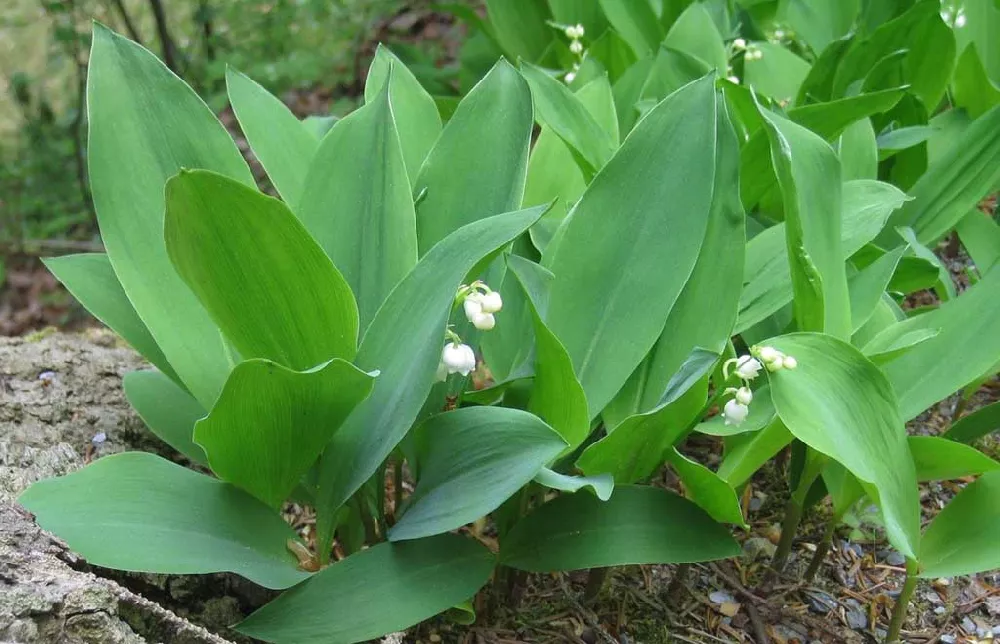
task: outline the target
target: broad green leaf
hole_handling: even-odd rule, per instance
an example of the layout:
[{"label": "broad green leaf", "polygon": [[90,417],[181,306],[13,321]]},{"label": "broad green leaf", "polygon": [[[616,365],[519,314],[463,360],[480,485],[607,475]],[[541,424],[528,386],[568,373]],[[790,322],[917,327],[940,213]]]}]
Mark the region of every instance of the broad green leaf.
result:
[{"label": "broad green leaf", "polygon": [[547,24],[550,15],[545,0],[486,0],[489,19],[502,46],[515,59],[521,58],[534,62],[541,58],[555,37],[556,31]]},{"label": "broad green leaf", "polygon": [[959,221],[955,229],[963,245],[979,272],[983,274],[1000,261],[1000,226],[989,215],[977,209],[973,210]]},{"label": "broad green leaf", "polygon": [[[747,245],[744,278],[747,282],[741,295],[739,316],[734,333],[741,333],[770,316],[792,301],[792,292],[784,230],[785,223],[773,226],[751,239]],[[851,181],[844,184],[842,193],[841,242],[845,260],[877,236],[894,210],[900,207],[907,199],[905,194],[890,184],[876,181]]]},{"label": "broad green leaf", "polygon": [[490,513],[536,476],[544,465],[556,457],[567,446],[559,434],[537,417],[525,411],[495,407],[468,407],[430,417],[412,435],[419,470],[417,484],[402,516],[387,534],[391,541],[416,539],[457,529]]},{"label": "broad green leaf", "polygon": [[901,16],[882,25],[867,37],[857,38],[845,54],[837,70],[833,87],[834,96],[844,96],[852,82],[862,79],[887,55],[902,50],[908,50],[904,67],[904,81],[911,86],[911,90],[929,110],[935,109],[942,96],[950,76],[955,57],[956,47],[954,35],[940,17],[940,3],[936,0],[922,0]]},{"label": "broad green leaf", "polygon": [[839,463],[834,460],[828,460],[822,474],[823,482],[832,503],[835,519],[841,517],[858,501],[865,496],[866,492],[856,477]]},{"label": "broad green leaf", "polygon": [[735,488],[740,487],[753,476],[755,472],[793,440],[793,436],[779,419],[775,418],[769,425],[759,431],[731,436],[727,440],[726,454],[717,472],[718,476]]},{"label": "broad green leaf", "polygon": [[775,338],[768,343],[778,350],[797,359],[799,367],[792,371],[783,370],[769,374],[772,398],[779,417],[793,435],[813,449],[838,461],[860,480],[882,509],[889,541],[906,557],[915,558],[918,552],[920,511],[914,467],[907,443],[904,424],[889,380],[855,348],[831,336],[821,334],[801,333]]},{"label": "broad green leaf", "polygon": [[353,358],[358,336],[358,311],[349,286],[321,248],[283,203],[213,172],[196,170],[184,172],[167,182],[167,210],[164,234],[169,257],[180,275],[216,321],[228,340],[244,358],[265,358],[296,370],[305,370],[333,358]]},{"label": "broad green leaf", "polygon": [[[411,184],[415,183],[424,160],[440,134],[442,127],[441,118],[434,100],[408,68],[386,47],[379,44],[369,69],[365,87],[365,101],[369,103],[379,100],[385,83],[389,82],[389,99],[395,129],[398,135],[408,176]],[[344,160],[353,155],[349,154],[338,160],[344,166]]]},{"label": "broad green leaf", "polygon": [[736,319],[742,285],[745,244],[745,219],[739,197],[738,182],[738,141],[728,122],[724,109],[719,109],[715,188],[707,228],[695,266],[669,314],[657,342],[614,399],[605,410],[605,420],[617,425],[614,419],[649,410],[658,404],[670,380],[694,349],[701,348],[718,354],[722,352],[731,335]]},{"label": "broad green leaf", "polygon": [[181,382],[146,326],[137,314],[121,285],[106,254],[89,253],[42,259],[44,265],[91,314],[119,335],[152,364],[175,381]]},{"label": "broad green leaf", "polygon": [[852,333],[861,328],[873,314],[894,273],[899,262],[907,247],[903,246],[891,252],[885,253],[882,257],[849,278],[848,283],[850,298],[851,324]]},{"label": "broad green leaf", "polygon": [[526,82],[510,64],[502,59],[464,98],[424,162],[414,187],[414,195],[427,191],[417,206],[417,225],[420,256],[425,255],[435,244],[466,224],[517,208],[522,202],[533,118],[531,94]]},{"label": "broad green leaf", "polygon": [[860,10],[861,0],[840,0],[821,2],[806,0],[789,0],[784,7],[784,21],[794,32],[801,39],[818,55],[826,49],[829,44],[849,33]]},{"label": "broad green leaf", "polygon": [[879,158],[878,146],[874,129],[870,119],[859,120],[847,127],[837,140],[835,147],[841,162],[842,170],[842,179],[846,181],[868,179],[872,180],[877,179]]},{"label": "broad green leaf", "polygon": [[898,333],[897,325],[893,325],[863,345],[862,352],[877,365],[881,366],[895,359],[919,345],[926,342],[939,334],[940,330],[935,328],[928,329],[920,328]]},{"label": "broad green leaf", "polygon": [[920,578],[951,577],[992,570],[1000,567],[1000,548],[996,548],[996,536],[1000,529],[1000,473],[992,472],[984,475],[961,491],[934,519],[928,527],[921,542],[920,559]]},{"label": "broad green leaf", "polygon": [[381,543],[351,556],[319,572],[309,581],[284,594],[254,613],[234,628],[240,633],[264,641],[291,644],[348,644],[370,640],[391,632],[403,630],[463,602],[475,594],[489,579],[495,565],[495,556],[474,540],[450,534],[425,539],[398,543]]},{"label": "broad green leaf", "polygon": [[902,257],[888,286],[887,291],[907,294],[926,289],[932,289],[939,285],[941,273],[938,266],[921,257],[913,256]]},{"label": "broad green leaf", "polygon": [[413,424],[432,386],[444,341],[444,333],[457,289],[469,273],[486,258],[526,231],[545,212],[543,207],[503,214],[477,221],[454,232],[425,255],[390,295],[365,333],[355,362],[361,369],[380,371],[371,396],[358,406],[334,437],[321,459],[317,505],[320,542],[330,539],[334,512],[371,477]]},{"label": "broad green leaf", "polygon": [[705,406],[707,394],[707,377],[718,360],[717,354],[697,349],[673,377],[659,403],[647,412],[628,416],[615,425],[611,425],[608,435],[586,448],[575,465],[588,475],[611,473],[617,483],[632,483],[647,478],[662,464],[664,451],[684,436]]},{"label": "broad green leaf", "polygon": [[1000,403],[993,403],[955,421],[944,435],[945,438],[966,443],[970,443],[1000,429]]},{"label": "broad green leaf", "polygon": [[95,23],[88,78],[87,101],[89,128],[88,164],[95,208],[107,254],[126,294],[182,382],[205,407],[211,406],[221,389],[230,367],[219,332],[209,315],[172,268],[163,241],[164,183],[183,167],[213,169],[252,187],[254,180],[235,144],[210,110],[192,90],[145,49]]},{"label": "broad green leaf", "polygon": [[619,123],[619,129],[624,135],[631,131],[639,116],[637,104],[642,96],[643,90],[654,64],[654,56],[650,55],[641,58],[626,71],[613,85],[615,108]]},{"label": "broad green leaf", "polygon": [[[636,63],[637,58],[633,50],[616,31],[608,29],[598,38],[593,41],[587,48],[587,59],[593,59],[599,61],[607,75],[607,79],[612,83],[616,82]],[[577,4],[578,0],[560,0],[572,4]],[[587,0],[598,6],[597,0]],[[603,21],[603,13],[601,15]]]},{"label": "broad green leaf", "polygon": [[799,88],[809,71],[810,64],[781,45],[764,41],[766,42],[753,42],[751,46],[760,52],[761,56],[759,59],[744,58],[744,82],[758,92],[783,104],[791,103],[798,94]]},{"label": "broad green leaf", "polygon": [[303,127],[319,142],[339,119],[337,116],[308,116],[302,120]]},{"label": "broad green leaf", "polygon": [[278,509],[316,460],[334,433],[356,406],[371,393],[374,375],[366,374],[344,360],[333,360],[308,371],[293,371],[271,361],[255,359],[242,362],[232,371],[217,402],[209,414],[194,426],[194,440],[205,450],[212,470],[221,478],[245,490],[268,505]]},{"label": "broad green leaf", "polygon": [[301,221],[340,271],[353,292],[359,310],[360,328],[365,329],[393,287],[410,271],[417,261],[417,238],[415,212],[403,152],[394,119],[394,108],[390,106],[394,72],[364,106],[337,122],[321,143],[310,168],[296,212]]},{"label": "broad green leaf", "polygon": [[253,80],[235,69],[226,67],[226,80],[228,96],[243,133],[247,138],[255,156],[266,170],[271,181],[286,203],[295,205],[300,197],[312,159],[319,145],[317,138],[294,116],[286,105]]},{"label": "broad green leaf", "polygon": [[932,244],[951,229],[960,219],[970,212],[983,197],[991,192],[1000,180],[1000,106],[997,106],[973,122],[940,157],[932,161],[926,172],[909,191],[913,199],[891,218],[888,227],[880,239],[889,245],[894,242],[894,228],[903,225],[912,226],[920,243]]},{"label": "broad green leaf", "polygon": [[153,370],[142,370],[127,373],[123,379],[123,387],[127,400],[150,430],[158,437],[194,463],[208,467],[208,460],[202,447],[196,444],[193,439],[194,426],[197,421],[205,417],[207,413],[200,403],[171,379],[159,371]]},{"label": "broad green leaf", "polygon": [[772,113],[762,110],[774,165],[784,203],[786,247],[789,259],[795,317],[798,329],[806,331],[822,331],[839,338],[850,338],[851,318],[841,236],[842,185],[840,164],[832,148],[819,137],[803,127]]},{"label": "broad green leaf", "polygon": [[759,431],[771,425],[776,417],[768,386],[765,384],[753,393],[753,402],[749,407],[749,413],[746,419],[739,425],[726,425],[724,415],[718,414],[698,424],[694,430],[700,433],[715,436],[729,436]]},{"label": "broad green leaf", "polygon": [[617,143],[588,110],[581,99],[576,96],[561,82],[552,77],[545,70],[527,63],[522,63],[521,72],[530,88],[536,112],[536,118],[576,151],[582,159],[585,173],[590,176],[604,166],[614,153]]},{"label": "broad green leaf", "polygon": [[718,105],[712,77],[705,77],[670,96],[645,117],[587,189],[545,254],[545,265],[555,274],[546,322],[572,357],[576,373],[587,395],[591,418],[611,400],[658,338],[667,317],[694,266],[706,230],[716,192],[730,177],[716,177],[716,142],[720,136],[716,112]]},{"label": "broad green leaf", "polygon": [[535,483],[554,489],[569,492],[575,492],[588,487],[599,500],[606,501],[611,497],[614,489],[614,479],[608,474],[601,474],[589,477],[573,476],[558,473],[546,467],[541,469],[534,479]]},{"label": "broad green leaf", "polygon": [[585,393],[574,373],[571,359],[560,341],[548,328],[541,317],[545,312],[544,295],[532,279],[531,270],[544,270],[517,256],[513,255],[508,258],[508,266],[527,296],[535,334],[534,377],[528,410],[548,423],[567,443],[566,451],[574,449],[585,441],[590,432],[590,421]]},{"label": "broad green leaf", "polygon": [[[904,89],[890,89],[823,103],[806,105],[789,110],[787,118],[830,141],[841,135],[846,128],[859,119],[887,111],[897,104],[904,95]],[[749,211],[775,186],[777,181],[770,162],[770,151],[766,134],[762,130],[754,133],[741,150],[740,188],[744,207]]]},{"label": "broad green leaf", "polygon": [[[883,368],[898,397],[900,410],[905,420],[912,419],[937,402],[947,397],[984,373],[1000,359],[1000,269],[994,266],[981,280],[955,299],[944,304],[937,310],[905,320],[893,327],[892,337],[899,338],[918,332],[929,332],[939,330],[937,334],[890,361]],[[880,337],[882,345],[886,346],[888,338]]]},{"label": "broad green leaf", "polygon": [[932,126],[926,126],[919,125],[915,126],[905,126],[880,134],[877,138],[877,145],[880,150],[895,151],[907,149],[911,148],[925,142],[937,133],[938,129]]},{"label": "broad green leaf", "polygon": [[671,27],[662,42],[665,47],[697,57],[720,75],[725,75],[728,63],[728,55],[721,35],[704,3],[694,1],[681,13]]},{"label": "broad green leaf", "polygon": [[560,24],[567,25],[583,24],[585,30],[585,38],[594,39],[604,32],[608,25],[601,8],[598,0],[547,0],[554,21]]},{"label": "broad green leaf", "polygon": [[704,510],[717,522],[745,526],[739,499],[734,489],[725,481],[706,467],[680,454],[675,447],[670,447],[664,454],[665,459],[673,467],[683,484],[685,496]]},{"label": "broad green leaf", "polygon": [[102,458],[80,471],[65,476],[36,482],[17,499],[36,516],[37,524],[61,538],[92,565],[131,571],[170,574],[199,574],[231,571],[269,589],[289,588],[310,576],[297,568],[297,561],[285,545],[298,537],[275,511],[235,487],[147,453],[127,452]]},{"label": "broad green leaf", "polygon": [[642,58],[656,50],[665,35],[659,22],[648,0],[600,0],[600,4],[608,21],[614,29],[630,46],[638,58]]},{"label": "broad green leaf", "polygon": [[982,60],[987,75],[994,85],[1000,84],[1000,48],[995,37],[1000,24],[1000,5],[994,0],[967,0],[963,4],[966,20],[966,27],[957,29],[961,42],[966,38],[975,44]]},{"label": "broad green leaf", "polygon": [[916,256],[937,270],[938,278],[935,287],[936,294],[942,302],[952,299],[957,295],[950,271],[941,259],[929,248],[920,242],[911,228],[907,227],[899,227],[896,232],[913,250]]},{"label": "broad green leaf", "polygon": [[636,102],[635,109],[641,113],[645,113],[666,97],[688,84],[714,72],[713,67],[692,54],[662,45],[657,52],[652,66],[641,90],[641,100]]},{"label": "broad green leaf", "polygon": [[1000,469],[1000,463],[972,447],[944,437],[930,436],[909,436],[908,440],[919,482],[960,479]]},{"label": "broad green leaf", "polygon": [[727,530],[692,502],[654,486],[618,486],[609,501],[602,501],[589,494],[564,495],[539,507],[517,523],[501,544],[500,560],[504,565],[531,572],[544,572],[638,564],[702,562],[736,556],[741,550]]},{"label": "broad green leaf", "polygon": [[[494,271],[502,273],[502,279],[497,290],[502,294],[503,310],[497,325],[488,333],[479,334],[479,342],[483,360],[488,366],[495,385],[515,379],[530,368],[530,357],[534,340],[532,314],[528,307],[527,299],[518,281],[504,268],[495,264],[491,267]],[[504,258],[516,257],[523,259],[517,254],[522,247],[530,249],[530,240],[525,236],[516,240],[509,255],[505,253]],[[495,279],[489,274],[488,279]],[[466,400],[464,393],[462,400]]]},{"label": "broad green leaf", "polygon": [[[587,185],[584,175],[567,144],[549,127],[543,127],[531,150],[528,166],[523,205],[527,207],[556,202],[545,217],[530,230],[531,240],[539,252],[544,252],[556,229],[586,189]],[[576,95],[594,119],[606,130],[617,146],[619,132],[612,90],[605,77],[601,77],[589,83],[577,91]]]}]

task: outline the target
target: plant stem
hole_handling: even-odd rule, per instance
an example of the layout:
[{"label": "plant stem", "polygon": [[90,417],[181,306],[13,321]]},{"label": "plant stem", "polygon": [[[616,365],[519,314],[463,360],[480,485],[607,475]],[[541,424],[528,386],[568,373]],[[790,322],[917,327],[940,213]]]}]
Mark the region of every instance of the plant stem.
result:
[{"label": "plant stem", "polygon": [[392,524],[395,523],[399,515],[403,498],[403,458],[401,455],[394,461],[393,470],[393,501]]},{"label": "plant stem", "polygon": [[691,564],[683,563],[677,566],[672,579],[666,590],[666,601],[671,605],[677,605],[677,601],[690,573],[691,568]]},{"label": "plant stem", "polygon": [[917,565],[915,560],[907,560],[907,575],[901,592],[896,602],[892,615],[885,641],[886,644],[891,644],[899,641],[900,631],[906,616],[908,605],[915,590],[917,582]]},{"label": "plant stem", "polygon": [[600,568],[590,568],[587,583],[584,594],[584,602],[589,603],[597,599],[601,592],[612,568],[610,567],[604,567]]},{"label": "plant stem", "polygon": [[782,525],[780,539],[771,563],[771,571],[768,576],[769,580],[779,573],[783,572],[792,549],[794,538],[803,517],[803,506],[791,497],[785,507],[785,515]]},{"label": "plant stem", "polygon": [[804,582],[809,583],[813,580],[830,549],[833,536],[841,518],[838,515],[830,518],[827,524],[822,538],[804,575]]}]

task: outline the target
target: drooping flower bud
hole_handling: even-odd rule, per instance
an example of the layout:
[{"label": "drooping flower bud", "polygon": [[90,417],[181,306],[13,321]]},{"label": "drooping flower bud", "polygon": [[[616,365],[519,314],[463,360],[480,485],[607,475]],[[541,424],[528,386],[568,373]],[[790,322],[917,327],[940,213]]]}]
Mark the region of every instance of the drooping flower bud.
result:
[{"label": "drooping flower bud", "polygon": [[781,358],[782,354],[771,346],[762,346],[757,351],[757,357],[765,363],[769,363]]},{"label": "drooping flower bud", "polygon": [[582,54],[583,50],[583,45],[579,40],[575,40],[570,43],[570,50],[572,53],[577,55]]},{"label": "drooping flower bud", "polygon": [[483,312],[472,317],[471,322],[477,329],[485,331],[492,330],[495,326],[495,318],[493,314]]},{"label": "drooping flower bud", "polygon": [[741,387],[736,390],[734,399],[739,403],[747,406],[751,403],[753,399],[753,395],[752,391],[747,387]]},{"label": "drooping flower bud", "polygon": [[790,356],[784,356],[782,359],[782,366],[784,369],[793,370],[797,367],[797,361],[794,357]]},{"label": "drooping flower bud", "polygon": [[476,360],[474,352],[468,345],[450,342],[444,345],[441,356],[441,362],[444,366],[448,374],[459,373],[463,376],[466,376],[474,370],[476,366]]},{"label": "drooping flower bud", "polygon": [[474,291],[465,298],[463,302],[463,307],[467,318],[471,323],[475,317],[481,315],[483,311],[482,295]]},{"label": "drooping flower bud", "polygon": [[742,380],[752,380],[757,377],[762,367],[761,363],[750,355],[739,356],[736,362],[735,374]]},{"label": "drooping flower bud", "polygon": [[736,38],[733,42],[734,48],[741,50],[746,48],[746,43],[745,39],[741,38]]},{"label": "drooping flower bud", "polygon": [[481,306],[481,312],[491,314],[499,312],[502,309],[503,303],[500,293],[496,291],[491,291],[478,297]]},{"label": "drooping flower bud", "polygon": [[740,403],[735,399],[731,399],[724,405],[723,414],[726,426],[732,425],[737,426],[741,424],[747,417],[749,413],[749,409],[747,405]]}]

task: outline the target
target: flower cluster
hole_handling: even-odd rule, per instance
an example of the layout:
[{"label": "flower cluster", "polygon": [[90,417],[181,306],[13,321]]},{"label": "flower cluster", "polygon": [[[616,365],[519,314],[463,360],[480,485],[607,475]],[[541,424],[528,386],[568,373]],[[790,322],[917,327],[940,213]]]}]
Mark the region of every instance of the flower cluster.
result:
[{"label": "flower cluster", "polygon": [[585,50],[582,41],[585,31],[582,24],[577,24],[563,27],[563,31],[565,35],[570,41],[569,47],[570,51],[577,59],[573,64],[571,71],[564,76],[564,80],[568,84],[573,82],[580,67]]},{"label": "flower cluster", "polygon": [[[496,325],[495,314],[502,309],[503,303],[501,295],[483,282],[477,281],[469,285],[462,285],[456,294],[455,305],[461,304],[468,320],[477,329],[484,331],[492,330]],[[476,357],[472,348],[464,343],[454,331],[449,328],[446,332],[446,343],[442,351],[436,374],[436,381],[444,381],[450,374],[459,373],[463,376],[468,376],[476,367]]]},{"label": "flower cluster", "polygon": [[723,364],[723,376],[726,381],[730,378],[730,368],[732,368],[732,374],[742,381],[742,385],[738,388],[732,387],[727,388],[724,393],[733,396],[723,407],[723,417],[726,425],[739,426],[747,417],[749,413],[749,406],[753,399],[753,393],[749,386],[750,381],[756,378],[762,369],[766,368],[770,373],[783,369],[795,369],[798,365],[794,357],[786,355],[772,347],[767,346],[759,347],[754,346],[751,350],[751,354],[728,360]]}]

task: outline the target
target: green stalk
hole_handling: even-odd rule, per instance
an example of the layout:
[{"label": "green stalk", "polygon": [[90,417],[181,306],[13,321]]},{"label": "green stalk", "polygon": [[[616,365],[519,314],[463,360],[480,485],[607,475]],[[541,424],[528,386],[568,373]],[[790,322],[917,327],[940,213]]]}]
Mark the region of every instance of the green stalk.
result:
[{"label": "green stalk", "polygon": [[822,538],[804,575],[804,582],[811,583],[823,562],[831,547],[833,536],[837,526],[841,520],[840,516],[835,515],[829,519]]},{"label": "green stalk", "polygon": [[679,604],[680,594],[690,573],[691,568],[691,564],[687,563],[682,563],[677,566],[673,577],[666,591],[666,600],[670,605],[675,606]]},{"label": "green stalk", "polygon": [[794,498],[790,498],[785,507],[785,516],[782,524],[780,539],[770,565],[771,569],[769,580],[777,574],[783,572],[791,552],[795,535],[801,522],[804,513],[802,505],[796,502]]},{"label": "green stalk", "polygon": [[902,625],[904,623],[909,603],[915,590],[917,582],[917,564],[915,560],[907,560],[907,574],[902,591],[898,598],[894,608],[885,641],[886,644],[892,644],[900,641],[899,637]]},{"label": "green stalk", "polygon": [[604,567],[600,568],[590,568],[587,583],[584,594],[584,602],[588,603],[592,602],[598,598],[612,569],[611,567]]}]

